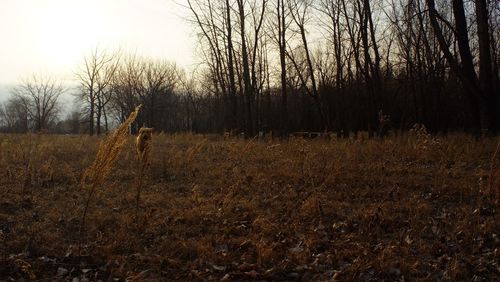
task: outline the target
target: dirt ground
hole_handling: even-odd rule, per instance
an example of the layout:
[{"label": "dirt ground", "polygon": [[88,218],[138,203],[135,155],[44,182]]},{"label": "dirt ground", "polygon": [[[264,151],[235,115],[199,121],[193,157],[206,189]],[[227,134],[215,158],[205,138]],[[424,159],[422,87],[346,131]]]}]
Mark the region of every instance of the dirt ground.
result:
[{"label": "dirt ground", "polygon": [[136,200],[140,168],[131,136],[110,175],[90,199],[86,223],[81,231],[83,211],[90,187],[81,183],[82,175],[94,161],[100,138],[84,136],[0,135],[0,281],[34,280],[59,281],[255,280],[424,281],[434,280],[463,281],[500,281],[500,224],[498,208],[488,196],[489,184],[498,185],[499,181],[490,177],[500,166],[500,159],[491,161],[498,139],[475,140],[465,135],[438,137],[422,134],[408,134],[381,140],[299,139],[249,140],[196,135],[161,135],[154,135],[150,167],[146,169],[138,210]]}]

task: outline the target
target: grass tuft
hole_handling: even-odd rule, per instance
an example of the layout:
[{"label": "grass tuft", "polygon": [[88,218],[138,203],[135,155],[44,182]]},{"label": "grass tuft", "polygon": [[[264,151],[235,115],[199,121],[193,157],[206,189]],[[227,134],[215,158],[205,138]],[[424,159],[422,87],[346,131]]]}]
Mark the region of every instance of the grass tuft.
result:
[{"label": "grass tuft", "polygon": [[78,250],[79,255],[81,258],[81,246],[85,233],[85,223],[90,202],[93,195],[97,187],[101,186],[106,178],[111,172],[121,151],[128,139],[130,126],[135,120],[142,105],[139,105],[121,125],[106,138],[101,141],[95,160],[91,166],[85,172],[82,179],[82,186],[85,186],[86,181],[90,182],[87,199],[86,200],[80,226]]},{"label": "grass tuft", "polygon": [[110,174],[125,143],[127,142],[129,134],[129,128],[136,118],[141,107],[140,104],[121,125],[106,138],[101,141],[94,163],[86,171],[83,178],[83,181],[88,180],[92,183],[92,186],[97,186],[101,185],[106,177]]}]

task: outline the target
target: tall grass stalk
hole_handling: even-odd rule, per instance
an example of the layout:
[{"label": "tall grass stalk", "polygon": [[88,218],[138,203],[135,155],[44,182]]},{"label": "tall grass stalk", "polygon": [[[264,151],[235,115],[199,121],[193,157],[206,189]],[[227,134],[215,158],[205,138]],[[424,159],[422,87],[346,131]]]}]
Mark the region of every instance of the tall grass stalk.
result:
[{"label": "tall grass stalk", "polygon": [[90,188],[89,188],[80,225],[78,251],[79,257],[81,257],[81,245],[85,235],[85,223],[88,210],[91,199],[97,187],[101,186],[106,178],[111,172],[121,151],[127,140],[130,125],[134,122],[142,105],[139,105],[121,125],[110,135],[101,142],[94,162],[84,173],[81,184],[83,188],[86,182],[90,182]]},{"label": "tall grass stalk", "polygon": [[144,179],[146,168],[148,167],[151,148],[151,144],[149,139],[149,142],[146,142],[145,145],[144,149],[142,153],[142,156],[140,156],[140,167],[139,171],[138,182],[136,186],[136,210],[135,215],[136,221],[136,225],[139,226],[139,214],[140,196],[142,188],[144,185]]}]

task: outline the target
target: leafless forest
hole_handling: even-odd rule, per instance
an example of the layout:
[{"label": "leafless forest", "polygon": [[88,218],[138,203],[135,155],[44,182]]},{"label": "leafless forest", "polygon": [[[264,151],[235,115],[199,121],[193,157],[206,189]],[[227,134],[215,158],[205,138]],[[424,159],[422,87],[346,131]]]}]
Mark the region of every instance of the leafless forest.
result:
[{"label": "leafless forest", "polygon": [[[198,66],[187,71],[174,62],[154,59],[132,52],[95,47],[72,72],[76,85],[68,86],[55,77],[37,73],[20,81],[0,108],[0,281],[422,281],[500,281],[500,146],[498,135],[500,128],[500,6],[497,1],[429,0],[219,0],[189,0],[181,2],[197,38]],[[74,104],[63,104],[66,95],[73,95]]]},{"label": "leafless forest", "polygon": [[[130,53],[96,48],[85,57],[75,71],[78,88],[68,89],[54,79],[38,74],[21,82],[13,89],[11,98],[2,105],[0,114],[1,130],[7,132],[48,131],[52,132],[101,134],[126,118],[137,104],[145,106],[137,121],[138,126],[146,125],[159,131],[176,132],[184,131],[204,133],[244,133],[249,137],[261,132],[282,136],[295,131],[329,131],[345,137],[367,130],[370,135],[381,134],[388,128],[405,131],[417,124],[424,124],[430,132],[466,131],[478,135],[485,132],[498,132],[499,111],[500,7],[496,1],[455,1],[409,0],[373,1],[364,0],[280,1],[216,1],[191,0],[184,3],[191,12],[188,18],[200,41],[197,49],[200,65],[188,73],[173,62],[155,60]],[[57,101],[63,92],[73,93],[76,99],[75,105],[63,105]]]}]

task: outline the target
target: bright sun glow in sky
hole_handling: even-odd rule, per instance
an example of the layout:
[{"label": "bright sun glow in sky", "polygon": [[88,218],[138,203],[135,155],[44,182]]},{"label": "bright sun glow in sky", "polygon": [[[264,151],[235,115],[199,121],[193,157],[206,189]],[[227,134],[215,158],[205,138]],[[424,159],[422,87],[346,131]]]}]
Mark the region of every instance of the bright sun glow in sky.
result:
[{"label": "bright sun glow in sky", "polygon": [[14,84],[34,73],[56,76],[70,82],[74,72],[82,61],[83,57],[94,48],[113,50],[118,48],[144,56],[175,61],[182,67],[191,68],[194,63],[194,35],[192,26],[184,20],[188,15],[188,11],[173,0],[0,0],[0,84]]}]

